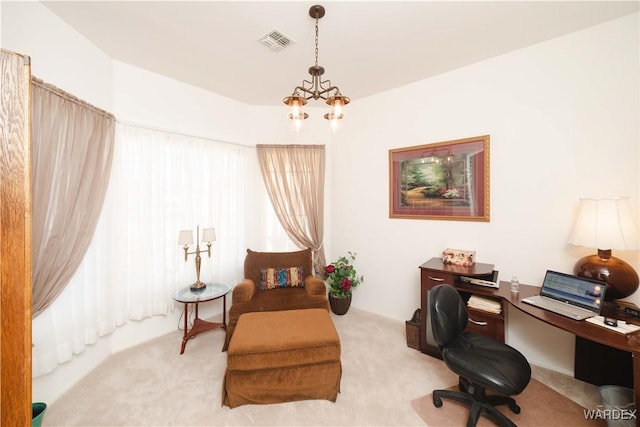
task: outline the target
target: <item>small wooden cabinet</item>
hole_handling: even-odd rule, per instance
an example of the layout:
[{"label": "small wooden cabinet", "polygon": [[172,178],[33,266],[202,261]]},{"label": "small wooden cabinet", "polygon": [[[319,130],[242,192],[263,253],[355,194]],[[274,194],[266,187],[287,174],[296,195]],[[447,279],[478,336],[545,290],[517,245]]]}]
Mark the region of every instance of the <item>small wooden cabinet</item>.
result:
[{"label": "small wooden cabinet", "polygon": [[435,285],[446,284],[455,286],[465,302],[473,295],[478,295],[488,298],[493,299],[500,304],[502,309],[500,314],[495,314],[484,311],[468,308],[469,318],[467,330],[489,336],[501,342],[505,341],[505,320],[506,310],[505,303],[502,298],[495,294],[496,289],[465,283],[459,279],[463,276],[495,281],[497,279],[493,264],[476,263],[471,267],[466,267],[444,264],[440,258],[433,258],[419,266],[421,277],[420,305],[421,311],[419,340],[420,350],[424,353],[440,358],[440,354],[432,334],[429,316],[429,292]]}]

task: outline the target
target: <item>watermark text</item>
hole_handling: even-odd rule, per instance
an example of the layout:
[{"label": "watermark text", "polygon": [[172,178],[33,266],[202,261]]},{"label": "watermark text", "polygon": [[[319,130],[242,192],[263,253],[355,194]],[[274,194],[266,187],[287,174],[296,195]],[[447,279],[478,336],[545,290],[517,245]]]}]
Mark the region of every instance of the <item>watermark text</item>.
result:
[{"label": "watermark text", "polygon": [[628,407],[620,407],[606,408],[603,406],[598,406],[594,409],[584,409],[584,415],[587,420],[637,420],[637,409],[633,408],[633,404]]}]

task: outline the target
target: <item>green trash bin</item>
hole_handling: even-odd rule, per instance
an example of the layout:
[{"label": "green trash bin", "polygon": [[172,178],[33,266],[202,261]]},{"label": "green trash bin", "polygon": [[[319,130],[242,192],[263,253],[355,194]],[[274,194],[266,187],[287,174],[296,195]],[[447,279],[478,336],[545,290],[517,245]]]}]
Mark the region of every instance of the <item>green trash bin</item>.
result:
[{"label": "green trash bin", "polygon": [[47,405],[41,402],[32,403],[32,427],[41,427]]}]

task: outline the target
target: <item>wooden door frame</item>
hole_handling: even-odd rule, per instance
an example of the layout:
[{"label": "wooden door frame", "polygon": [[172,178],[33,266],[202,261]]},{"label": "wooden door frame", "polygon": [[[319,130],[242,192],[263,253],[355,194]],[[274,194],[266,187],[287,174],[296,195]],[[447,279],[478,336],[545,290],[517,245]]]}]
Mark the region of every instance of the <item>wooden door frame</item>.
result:
[{"label": "wooden door frame", "polygon": [[32,379],[32,339],[31,328],[32,306],[31,239],[31,100],[30,93],[31,75],[30,60],[28,56],[0,49],[0,165],[0,425],[25,426],[31,425]]}]

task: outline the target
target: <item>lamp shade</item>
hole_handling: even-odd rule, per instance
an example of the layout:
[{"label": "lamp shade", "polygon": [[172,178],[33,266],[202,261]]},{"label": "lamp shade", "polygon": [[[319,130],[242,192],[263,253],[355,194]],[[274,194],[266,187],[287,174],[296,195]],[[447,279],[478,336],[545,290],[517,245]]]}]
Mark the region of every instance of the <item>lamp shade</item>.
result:
[{"label": "lamp shade", "polygon": [[574,265],[574,275],[600,280],[607,282],[607,290],[605,294],[605,300],[609,302],[626,297],[632,294],[638,289],[639,281],[638,275],[632,267],[622,259],[612,256],[612,249],[621,250],[638,250],[638,233],[628,199],[617,197],[618,198],[581,199],[579,211],[572,235],[569,242],[574,245],[592,248],[597,248],[597,254],[585,256]]},{"label": "lamp shade", "polygon": [[202,241],[205,242],[211,242],[216,240],[215,229],[216,228],[204,228],[203,230]]},{"label": "lamp shade", "polygon": [[619,198],[581,198],[578,216],[569,243],[578,246],[601,249],[638,250],[638,232],[634,222],[628,198],[617,197]]},{"label": "lamp shade", "polygon": [[192,230],[181,230],[179,233],[178,244],[187,246],[193,244],[193,234]]}]

